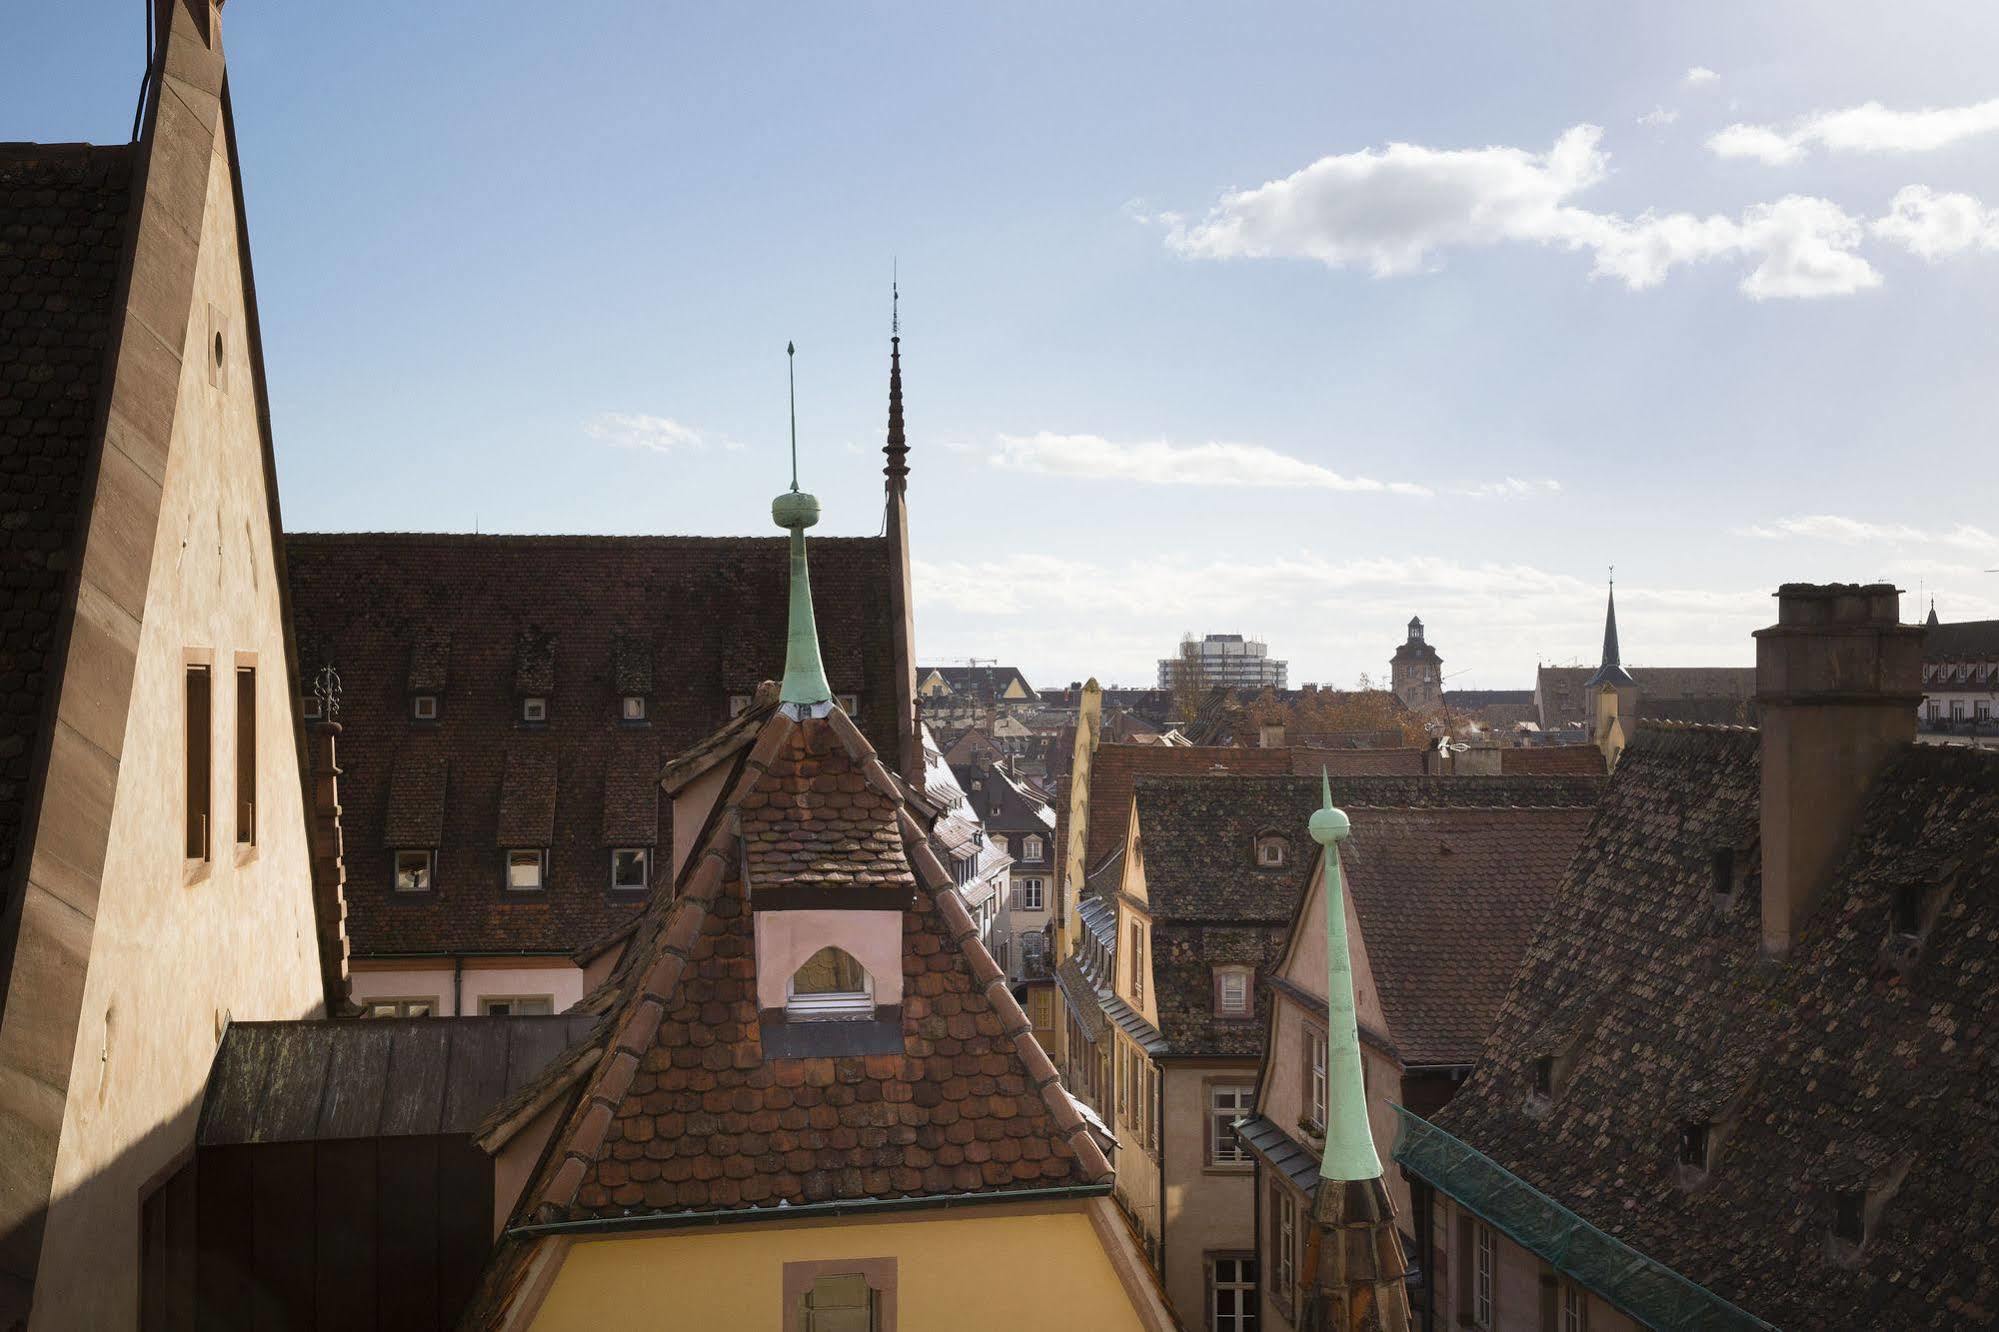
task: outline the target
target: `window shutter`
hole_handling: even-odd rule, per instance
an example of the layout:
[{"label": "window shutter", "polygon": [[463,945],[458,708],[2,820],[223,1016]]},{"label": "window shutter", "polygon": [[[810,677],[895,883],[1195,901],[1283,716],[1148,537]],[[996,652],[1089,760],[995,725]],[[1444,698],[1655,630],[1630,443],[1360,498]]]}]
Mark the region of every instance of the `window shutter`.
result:
[{"label": "window shutter", "polygon": [[1010,905],[1013,910],[1022,910],[1022,890],[1017,883],[1010,888]]}]

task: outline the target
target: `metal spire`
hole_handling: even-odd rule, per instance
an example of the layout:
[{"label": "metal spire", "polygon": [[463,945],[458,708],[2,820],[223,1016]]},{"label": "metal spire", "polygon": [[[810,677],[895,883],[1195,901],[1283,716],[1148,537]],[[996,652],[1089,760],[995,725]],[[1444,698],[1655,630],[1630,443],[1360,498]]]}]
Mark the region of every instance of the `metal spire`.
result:
[{"label": "metal spire", "polygon": [[1585,683],[1586,689],[1607,684],[1615,686],[1630,686],[1636,683],[1621,664],[1619,643],[1615,615],[1614,590],[1614,566],[1611,567],[1602,657],[1598,668]]},{"label": "metal spire", "polygon": [[785,672],[780,691],[780,703],[803,708],[831,702],[832,694],[823,669],[810,588],[804,531],[817,523],[821,511],[816,497],[799,489],[797,474],[797,442],[795,396],[795,345],[787,343],[790,408],[792,477],[791,489],[772,501],[773,521],[790,532],[789,618]]},{"label": "metal spire", "polygon": [[1322,806],[1309,819],[1310,836],[1325,849],[1324,891],[1328,945],[1327,1122],[1320,1174],[1326,1180],[1351,1181],[1378,1179],[1383,1173],[1370,1131],[1357,1028],[1354,987],[1345,918],[1343,879],[1338,843],[1350,834],[1350,819],[1332,804],[1328,774],[1322,767]]},{"label": "metal spire", "polygon": [[899,281],[892,275],[891,357],[887,435],[884,450],[887,460],[884,471],[891,497],[905,493],[908,473],[899,354]]}]

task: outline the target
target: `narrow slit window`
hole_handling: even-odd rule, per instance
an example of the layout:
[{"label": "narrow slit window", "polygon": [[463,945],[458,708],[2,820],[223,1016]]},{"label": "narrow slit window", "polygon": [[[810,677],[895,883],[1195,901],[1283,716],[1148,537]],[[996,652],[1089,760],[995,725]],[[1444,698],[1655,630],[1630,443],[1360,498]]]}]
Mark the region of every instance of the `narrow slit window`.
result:
[{"label": "narrow slit window", "polygon": [[1894,888],[1892,908],[1894,932],[1904,936],[1918,936],[1921,931],[1922,903],[1923,895],[1921,888],[1916,885],[1902,884]]},{"label": "narrow slit window", "polygon": [[1848,1190],[1837,1193],[1835,1202],[1834,1234],[1837,1239],[1856,1246],[1863,1244],[1865,1237],[1865,1194],[1858,1190]]},{"label": "narrow slit window", "polygon": [[204,665],[192,665],[185,670],[185,747],[186,809],[185,844],[187,859],[205,861],[211,857],[211,758],[212,702],[210,669]]},{"label": "narrow slit window", "polygon": [[1533,1090],[1536,1095],[1545,1098],[1552,1097],[1552,1086],[1554,1078],[1554,1061],[1552,1056],[1544,1055],[1534,1059],[1532,1068]]},{"label": "narrow slit window", "polygon": [[239,846],[253,846],[256,842],[257,785],[257,736],[256,671],[254,667],[237,667],[236,674],[236,839]]},{"label": "narrow slit window", "polygon": [[1706,1122],[1691,1122],[1681,1127],[1679,1156],[1681,1164],[1697,1169],[1706,1169],[1708,1164],[1710,1129]]}]

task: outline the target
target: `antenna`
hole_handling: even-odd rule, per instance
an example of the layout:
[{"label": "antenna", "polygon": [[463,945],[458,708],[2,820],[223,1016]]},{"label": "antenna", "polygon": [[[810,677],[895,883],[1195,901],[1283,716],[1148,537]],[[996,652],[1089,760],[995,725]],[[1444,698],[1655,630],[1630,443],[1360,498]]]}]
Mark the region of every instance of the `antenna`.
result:
[{"label": "antenna", "polygon": [[899,336],[899,261],[892,256],[892,337]]},{"label": "antenna", "polygon": [[790,413],[790,431],[792,474],[791,490],[796,493],[799,489],[798,482],[795,395],[795,344],[787,341],[787,364]]}]

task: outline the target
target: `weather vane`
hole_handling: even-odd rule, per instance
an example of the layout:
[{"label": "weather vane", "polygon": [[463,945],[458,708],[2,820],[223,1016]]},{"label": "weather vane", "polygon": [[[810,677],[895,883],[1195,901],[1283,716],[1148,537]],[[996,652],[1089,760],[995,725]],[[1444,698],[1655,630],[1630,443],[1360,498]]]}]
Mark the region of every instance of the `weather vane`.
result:
[{"label": "weather vane", "polygon": [[792,473],[791,490],[796,493],[799,489],[798,481],[795,395],[795,343],[787,342],[787,358],[788,385],[790,408],[790,434]]}]

